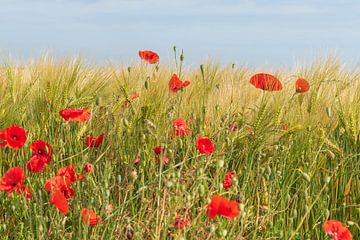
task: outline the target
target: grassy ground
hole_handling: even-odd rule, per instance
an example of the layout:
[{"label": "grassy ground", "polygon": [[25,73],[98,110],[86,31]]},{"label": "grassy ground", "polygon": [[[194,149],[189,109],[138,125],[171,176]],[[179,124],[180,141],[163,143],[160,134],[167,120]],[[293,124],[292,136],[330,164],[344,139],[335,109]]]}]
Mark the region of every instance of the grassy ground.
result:
[{"label": "grassy ground", "polygon": [[[31,154],[29,144],[41,138],[51,144],[54,154],[51,164],[41,173],[26,172],[25,184],[33,190],[33,200],[27,201],[16,195],[10,198],[4,193],[0,193],[0,239],[222,239],[326,239],[321,225],[327,219],[336,219],[347,224],[356,240],[360,235],[360,93],[360,71],[347,70],[335,60],[322,59],[305,68],[273,72],[282,82],[285,88],[280,92],[263,92],[250,84],[249,79],[257,70],[232,65],[224,66],[209,63],[197,68],[181,70],[181,62],[168,66],[161,64],[157,67],[143,63],[120,67],[104,67],[83,65],[79,60],[54,61],[48,57],[22,67],[6,63],[0,70],[0,130],[15,122],[29,132],[27,142],[21,150],[0,149],[0,176],[12,166],[24,166]],[[95,171],[84,181],[74,184],[75,196],[70,201],[70,213],[64,216],[49,203],[49,195],[43,188],[45,181],[56,174],[60,167],[75,163],[77,172],[81,172],[86,162],[95,164]],[[206,218],[206,207],[213,194],[221,194],[227,198],[241,200],[241,215],[232,221],[221,217],[210,220]],[[61,109],[72,106],[91,109],[91,119],[85,123],[65,123],[58,113]],[[198,135],[210,137],[215,143],[216,151],[212,156],[198,154],[194,141]],[[94,209],[105,223],[94,227],[87,226],[81,220],[80,214],[83,207]],[[173,120],[180,117],[188,120],[192,135],[176,138],[172,134]],[[181,79],[191,81],[190,85],[179,93],[169,93],[168,82],[172,74],[181,72]],[[100,149],[87,149],[83,140],[86,135],[98,135],[104,131],[106,138]],[[236,170],[238,184],[227,191],[222,188],[223,178],[228,170]],[[295,94],[294,83],[299,76],[307,79],[311,85],[310,92],[303,94]],[[164,165],[155,160],[153,148],[158,145],[166,146],[169,165]],[[181,231],[173,228],[176,215],[187,216],[192,225]],[[134,90],[140,94],[139,98],[124,104]],[[237,123],[237,131],[229,131],[229,124]],[[138,154],[141,164],[132,163]],[[108,204],[112,204],[113,210],[109,212]]]}]

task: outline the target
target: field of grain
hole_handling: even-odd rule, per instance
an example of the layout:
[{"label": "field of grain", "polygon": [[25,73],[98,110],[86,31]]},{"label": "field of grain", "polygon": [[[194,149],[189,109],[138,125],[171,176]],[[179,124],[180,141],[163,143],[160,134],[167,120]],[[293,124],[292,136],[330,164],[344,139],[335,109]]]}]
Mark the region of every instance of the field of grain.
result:
[{"label": "field of grain", "polygon": [[[187,66],[179,52],[174,62],[151,64],[140,59],[129,66],[98,66],[84,63],[79,59],[56,59],[45,57],[22,65],[6,62],[0,69],[0,130],[16,125],[27,131],[26,142],[17,150],[7,146],[0,147],[0,178],[12,167],[21,167],[26,175],[23,184],[29,191],[0,192],[0,239],[267,239],[330,239],[324,230],[324,222],[331,219],[340,221],[350,230],[354,239],[360,238],[360,70],[347,68],[334,58],[316,60],[307,66],[275,71],[208,62],[198,66]],[[59,173],[59,169],[74,163],[76,180],[72,181],[73,196],[67,197],[68,210],[65,215],[50,200],[55,198],[55,192],[46,190],[44,184]],[[30,144],[41,139],[51,146],[52,158],[40,172],[29,171],[26,165],[33,155]],[[275,75],[283,85],[282,91],[265,91],[254,87],[248,80],[259,71]],[[232,202],[239,212],[231,216],[220,215],[213,218],[209,217],[210,200],[218,194]],[[69,108],[87,110],[91,117],[82,121],[65,120],[58,112]],[[215,148],[208,153],[200,152],[198,142],[201,137],[210,139]],[[183,82],[189,81],[174,92],[169,89],[169,81],[175,72]],[[306,79],[310,85],[309,92],[296,92],[295,83],[298,78]],[[98,136],[103,133],[104,138],[101,144],[89,143],[89,136]],[[96,216],[88,222],[83,209],[93,210]],[[186,129],[176,129],[175,121],[180,119],[186,122]]]}]

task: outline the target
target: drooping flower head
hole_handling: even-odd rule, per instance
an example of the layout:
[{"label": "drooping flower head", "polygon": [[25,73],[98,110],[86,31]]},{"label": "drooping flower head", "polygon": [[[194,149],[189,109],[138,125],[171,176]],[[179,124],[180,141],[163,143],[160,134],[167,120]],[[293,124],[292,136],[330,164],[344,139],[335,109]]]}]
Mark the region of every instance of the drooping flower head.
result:
[{"label": "drooping flower head", "polygon": [[3,147],[7,146],[15,150],[22,148],[26,141],[27,137],[27,131],[15,124],[14,124],[8,128],[4,129],[0,131],[0,140],[2,140],[2,142],[0,142],[0,146]]},{"label": "drooping flower head", "polygon": [[142,51],[139,51],[139,57],[143,60],[151,64],[154,64],[158,62],[159,60],[159,55],[156,53],[152,51],[146,50]]},{"label": "drooping flower head", "polygon": [[344,224],[339,221],[335,220],[328,220],[324,222],[323,227],[324,231],[332,237],[332,240],[352,240],[352,235],[351,233]]},{"label": "drooping flower head", "polygon": [[180,136],[180,137],[185,135],[189,135],[193,132],[189,131],[186,121],[183,119],[179,118],[174,121],[173,126],[175,134],[175,136]]},{"label": "drooping flower head", "polygon": [[250,83],[257,88],[266,91],[278,91],[282,90],[282,85],[280,81],[274,76],[269,74],[263,73],[259,73],[257,74],[256,74],[250,78]]},{"label": "drooping flower head", "polygon": [[89,119],[91,114],[88,110],[88,108],[77,109],[71,108],[67,108],[69,109],[64,109],[59,112],[59,113],[64,120],[67,121],[72,121],[85,122]]},{"label": "drooping flower head", "polygon": [[199,136],[196,141],[196,145],[200,153],[203,154],[211,155],[215,150],[215,148],[213,142],[207,137],[203,137]]},{"label": "drooping flower head", "polygon": [[310,87],[309,83],[304,79],[301,78],[297,80],[295,84],[295,88],[296,92],[300,93],[304,93],[308,91],[309,91]]},{"label": "drooping flower head", "polygon": [[231,220],[239,215],[239,203],[236,201],[232,201],[222,197],[222,196],[218,195],[214,195],[212,198],[210,203],[207,208],[206,216],[210,219],[212,219],[219,215],[229,219],[230,220]]},{"label": "drooping flower head", "polygon": [[92,148],[98,148],[102,143],[105,135],[104,134],[103,132],[102,134],[97,137],[91,136],[86,136],[85,141],[86,146]]},{"label": "drooping flower head", "polygon": [[25,178],[25,175],[23,169],[20,167],[13,167],[6,172],[0,180],[0,190],[9,194],[13,193],[12,192],[21,188]]},{"label": "drooping flower head", "polygon": [[172,77],[169,82],[169,89],[171,92],[175,92],[179,91],[183,88],[188,86],[189,84],[190,86],[190,82],[188,81],[184,81],[186,82],[181,81],[177,75],[178,74],[173,74]]},{"label": "drooping flower head", "polygon": [[85,208],[83,208],[81,212],[81,215],[83,222],[90,226],[95,226],[103,223],[100,217],[96,215],[96,214],[93,210],[89,210]]}]

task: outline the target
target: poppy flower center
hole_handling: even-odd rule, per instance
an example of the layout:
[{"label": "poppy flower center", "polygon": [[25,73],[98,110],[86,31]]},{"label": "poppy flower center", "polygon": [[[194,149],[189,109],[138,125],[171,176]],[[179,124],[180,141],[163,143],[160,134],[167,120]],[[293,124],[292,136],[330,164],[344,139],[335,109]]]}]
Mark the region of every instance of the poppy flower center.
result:
[{"label": "poppy flower center", "polygon": [[43,151],[42,153],[42,150],[39,149],[38,152],[39,155],[42,155]]},{"label": "poppy flower center", "polygon": [[11,137],[13,140],[17,140],[17,136],[16,135],[12,135]]},{"label": "poppy flower center", "polygon": [[15,187],[17,185],[17,181],[12,181],[14,182],[10,185],[13,187]]}]

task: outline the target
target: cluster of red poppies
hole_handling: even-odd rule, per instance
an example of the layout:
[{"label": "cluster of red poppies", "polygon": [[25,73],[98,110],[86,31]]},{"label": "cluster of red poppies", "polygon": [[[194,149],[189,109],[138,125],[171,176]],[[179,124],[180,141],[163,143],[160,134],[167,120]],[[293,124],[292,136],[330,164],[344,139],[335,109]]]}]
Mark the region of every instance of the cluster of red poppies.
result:
[{"label": "cluster of red poppies", "polygon": [[[69,211],[68,200],[74,197],[75,192],[71,185],[77,181],[85,179],[85,175],[75,173],[75,164],[71,164],[58,170],[57,175],[47,180],[44,185],[45,190],[50,193],[50,203],[58,209],[62,213],[66,215]],[[18,166],[10,169],[6,172],[0,180],[0,191],[7,192],[10,197],[14,191],[20,195],[22,195],[28,199],[32,199],[32,192],[27,186],[23,185],[25,178],[24,169]],[[31,172],[38,173],[43,171],[46,166],[50,164],[52,157],[52,149],[49,143],[42,140],[36,140],[30,144],[30,148],[33,152],[26,164],[26,169]],[[0,146],[9,148],[15,150],[21,149],[24,145],[27,139],[27,131],[15,124],[7,128],[0,131]],[[85,122],[89,119],[91,114],[87,108],[79,109],[70,108],[59,111],[59,115],[66,121],[70,121]],[[81,215],[83,221],[89,225],[94,225],[101,223],[101,219],[91,210],[83,208]],[[103,132],[99,137],[89,136],[85,136],[85,145],[90,148],[97,148],[102,144],[104,137]],[[91,173],[94,169],[94,165],[90,163],[86,163],[84,167],[85,174]]]},{"label": "cluster of red poppies", "polygon": [[[69,212],[68,200],[74,197],[75,192],[71,185],[78,181],[86,179],[86,175],[75,173],[75,164],[71,164],[59,169],[56,175],[46,181],[44,185],[45,190],[50,193],[50,203],[54,205],[61,213],[66,214]],[[20,167],[13,167],[6,172],[0,180],[0,190],[6,192],[11,196],[14,191],[19,194],[31,200],[32,196],[31,190],[23,184],[25,176],[24,170]],[[46,166],[50,164],[53,152],[50,144],[42,140],[37,140],[30,144],[32,154],[26,165],[27,170],[37,173],[43,171]],[[207,207],[206,215],[210,220],[220,215],[230,220],[238,216],[240,212],[239,207],[240,202],[230,200],[220,195],[216,194],[212,198]],[[0,147],[8,147],[12,149],[17,150],[23,147],[27,138],[27,132],[22,128],[14,124],[8,128],[4,129],[0,131]],[[278,91],[282,90],[282,84],[276,77],[262,72],[251,77],[250,83],[257,88],[266,91]],[[330,220],[325,222],[323,226],[324,230],[336,240],[352,240],[351,232],[342,223],[335,220]],[[66,121],[86,122],[90,118],[91,114],[87,108],[76,109],[72,108],[64,109],[59,112],[60,116]],[[211,155],[215,152],[215,145],[210,138],[201,136],[196,137],[195,144],[200,154]],[[179,118],[174,120],[173,125],[173,135],[176,137],[182,137],[192,134],[185,119]],[[102,223],[101,219],[94,211],[83,208],[81,212],[82,220],[87,224],[92,226]],[[169,82],[169,91],[175,93],[190,85],[189,81],[181,81],[177,75],[173,74]],[[103,133],[97,137],[91,136],[86,136],[84,141],[87,147],[92,148],[97,148],[102,144],[105,134]],[[159,60],[159,55],[151,51],[139,51],[140,58],[151,64],[156,64]],[[166,149],[161,146],[156,146],[153,150],[158,161],[162,161],[164,165],[170,161],[166,154]],[[233,181],[236,176],[236,172],[232,170],[227,172],[223,181],[223,187],[227,190],[233,186]],[[309,83],[304,79],[299,78],[296,82],[295,87],[296,92],[303,93],[309,91],[310,87]],[[177,229],[182,229],[187,226],[190,226],[190,221],[177,215],[174,226]],[[94,171],[94,165],[88,162],[84,167],[84,171],[88,174]],[[140,96],[135,92],[131,94],[130,99],[133,100]],[[231,124],[228,131],[235,131],[237,126]],[[141,161],[138,154],[133,164],[137,164]]]}]

